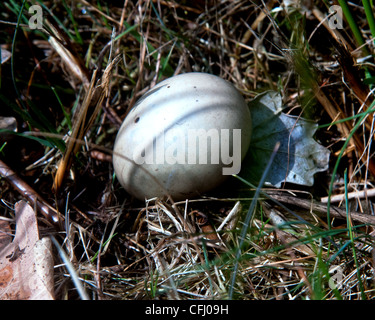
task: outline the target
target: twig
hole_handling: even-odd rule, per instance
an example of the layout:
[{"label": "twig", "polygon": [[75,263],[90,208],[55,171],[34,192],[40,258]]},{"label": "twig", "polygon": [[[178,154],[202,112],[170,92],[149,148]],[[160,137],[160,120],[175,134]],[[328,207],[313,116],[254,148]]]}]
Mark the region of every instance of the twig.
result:
[{"label": "twig", "polygon": [[64,218],[59,214],[60,213],[42,199],[42,197],[25,182],[10,168],[2,161],[0,159],[0,175],[6,179],[16,190],[35,206],[36,206],[43,215],[51,222],[55,225],[58,225]]},{"label": "twig", "polygon": [[[375,196],[375,189],[370,189],[368,190],[358,191],[350,192],[347,194],[347,198],[350,199],[356,198],[360,198],[362,199],[367,197],[371,197]],[[330,201],[333,202],[339,202],[345,200],[345,194],[337,194],[339,195],[335,195],[331,196]],[[327,203],[329,198],[328,196],[326,197],[321,198],[321,202],[323,203]]]},{"label": "twig", "polygon": [[[270,191],[266,193],[268,193],[270,197],[279,201],[279,202],[291,204],[295,206],[314,211],[323,214],[327,214],[327,206],[318,202],[314,200],[310,200],[300,199],[296,197],[284,195]],[[375,216],[370,215],[354,211],[351,211],[351,216],[352,220],[362,223],[370,224],[375,225]],[[343,219],[347,218],[345,210],[332,206],[330,206],[330,214],[334,217]]]}]

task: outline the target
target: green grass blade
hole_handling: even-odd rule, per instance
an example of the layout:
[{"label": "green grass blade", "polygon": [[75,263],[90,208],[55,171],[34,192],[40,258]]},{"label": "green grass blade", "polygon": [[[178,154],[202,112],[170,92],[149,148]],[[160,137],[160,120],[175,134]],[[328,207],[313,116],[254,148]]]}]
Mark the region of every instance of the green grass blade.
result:
[{"label": "green grass blade", "polygon": [[89,300],[89,298],[82,285],[81,281],[78,276],[74,267],[56,239],[52,236],[51,237],[52,241],[56,247],[60,256],[64,263],[66,267],[79,294],[82,300]]},{"label": "green grass blade", "polygon": [[370,29],[372,37],[375,38],[375,21],[373,13],[373,9],[369,1],[370,0],[362,0],[368,24],[369,24]]},{"label": "green grass blade", "polygon": [[[17,35],[19,28],[21,19],[23,15],[22,12],[25,5],[26,0],[23,0],[21,7],[18,14],[17,23],[13,37],[12,43],[11,58],[11,76],[14,88],[17,96],[19,97],[21,96],[17,86],[14,68],[15,62],[14,55],[15,51],[15,47]],[[21,104],[24,110],[25,109],[26,109],[24,105],[23,104],[22,99],[20,99]]]},{"label": "green grass blade", "polygon": [[[126,29],[140,44],[144,40],[142,36],[130,25],[125,21],[124,22]],[[172,76],[174,72],[174,70],[168,62],[168,58],[162,57],[161,58],[161,65],[165,67],[164,68],[165,76]],[[152,56],[156,61],[158,57],[158,50],[153,47],[149,42],[146,42],[146,44],[148,52],[153,52]]]},{"label": "green grass blade", "polygon": [[351,221],[349,214],[348,190],[347,185],[347,169],[345,169],[344,173],[345,193],[345,205],[347,220],[347,224],[349,236],[352,247],[353,257],[355,264],[357,273],[357,277],[361,294],[361,296],[362,300],[366,300],[366,296],[364,292],[364,287],[362,281],[360,272],[360,268],[357,257],[356,252],[354,239]]},{"label": "green grass blade", "polygon": [[78,25],[71,10],[69,6],[67,5],[65,0],[62,0],[63,4],[68,14],[73,26],[75,33],[75,39],[78,44],[83,45],[83,40],[80,34],[78,29]]},{"label": "green grass blade", "polygon": [[335,125],[346,122],[351,121],[357,118],[359,118],[365,115],[367,115],[367,112],[363,112],[359,113],[349,117],[335,121],[330,123],[319,125],[318,128],[319,129],[330,127],[334,125]]},{"label": "green grass blade", "polygon": [[[343,0],[338,0],[339,3],[343,11],[345,17],[353,34],[358,45],[361,46],[365,43],[361,32],[351,12],[347,3],[347,1]],[[367,56],[369,54],[368,50],[366,46],[365,47],[364,45],[363,50]]]},{"label": "green grass blade", "polygon": [[40,5],[43,9],[44,10],[49,13],[49,14],[56,22],[61,29],[66,33],[70,40],[75,41],[77,40],[75,38],[69,30],[57,16],[53,14],[53,13],[41,0],[37,0]]},{"label": "green grass blade", "polygon": [[125,31],[124,31],[115,37],[114,41],[117,41],[124,36],[130,32],[134,32],[132,31],[134,30],[140,25],[136,24],[132,26],[126,27]]},{"label": "green grass blade", "polygon": [[366,116],[371,113],[375,111],[375,100],[366,111],[353,128],[349,135],[348,136],[343,146],[337,159],[332,173],[332,177],[330,182],[328,195],[327,210],[327,220],[328,228],[330,228],[330,216],[331,196],[333,191],[333,187],[337,171],[342,157],[351,139],[354,134],[362,124],[365,119]]},{"label": "green grass blade", "polygon": [[261,191],[261,189],[264,183],[273,161],[276,155],[280,145],[280,143],[277,143],[270,158],[261,178],[258,186],[254,195],[254,197],[251,203],[246,216],[240,235],[239,244],[235,256],[235,264],[230,283],[229,292],[229,297],[230,301],[233,298],[234,286],[238,269],[239,261],[244,243],[246,234],[247,234],[252,217],[255,210],[255,207],[257,203],[257,200]]},{"label": "green grass blade", "polygon": [[51,86],[51,89],[55,95],[58,102],[64,115],[64,116],[69,128],[69,130],[72,130],[72,123],[70,117],[70,116],[66,110],[65,109],[59,96],[54,87]]}]

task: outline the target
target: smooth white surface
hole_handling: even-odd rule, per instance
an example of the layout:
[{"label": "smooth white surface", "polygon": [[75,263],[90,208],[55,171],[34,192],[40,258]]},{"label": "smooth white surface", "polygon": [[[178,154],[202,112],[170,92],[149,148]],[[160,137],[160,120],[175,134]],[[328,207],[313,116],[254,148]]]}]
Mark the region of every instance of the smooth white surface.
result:
[{"label": "smooth white surface", "polygon": [[[181,148],[185,150],[186,155],[192,152],[187,141],[188,132],[202,129],[206,132],[213,129],[220,133],[223,128],[230,132],[229,146],[230,154],[233,149],[232,129],[241,129],[241,161],[245,155],[250,143],[251,127],[251,119],[249,109],[240,93],[228,82],[216,76],[204,73],[186,73],[164,80],[149,91],[137,102],[124,121],[118,133],[114,147],[113,162],[116,176],[126,191],[140,200],[168,194],[175,200],[185,199],[200,194],[217,186],[228,177],[223,175],[222,168],[231,166],[221,161],[217,164],[211,164],[211,144],[208,144],[207,164],[199,164],[199,158],[196,164],[180,163],[174,164],[168,163],[177,158],[177,154],[181,155]],[[149,156],[153,151],[153,163],[137,165],[134,160],[138,156],[138,160],[142,160],[142,150],[146,150]],[[172,157],[169,161],[162,161],[167,153]]]}]

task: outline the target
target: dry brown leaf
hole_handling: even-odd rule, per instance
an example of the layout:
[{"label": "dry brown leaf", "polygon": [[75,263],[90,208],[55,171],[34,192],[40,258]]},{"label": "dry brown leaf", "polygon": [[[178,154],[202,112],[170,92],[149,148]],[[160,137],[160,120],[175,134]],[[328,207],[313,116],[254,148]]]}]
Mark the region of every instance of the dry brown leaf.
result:
[{"label": "dry brown leaf", "polygon": [[11,234],[11,230],[10,226],[9,221],[5,220],[0,220],[0,252],[2,252],[2,249],[6,247],[11,241],[12,239]]},{"label": "dry brown leaf", "polygon": [[16,233],[13,241],[1,249],[0,254],[0,299],[5,300],[47,300],[54,299],[53,294],[53,265],[52,246],[49,238],[45,238],[39,239],[39,235],[37,222],[34,210],[24,201],[20,201],[15,205],[16,219]]}]

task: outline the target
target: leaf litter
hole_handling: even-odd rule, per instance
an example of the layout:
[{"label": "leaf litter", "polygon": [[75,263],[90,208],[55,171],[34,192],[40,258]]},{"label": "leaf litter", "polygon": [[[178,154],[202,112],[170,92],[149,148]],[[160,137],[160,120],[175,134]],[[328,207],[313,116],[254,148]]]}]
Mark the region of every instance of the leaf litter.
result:
[{"label": "leaf litter", "polygon": [[[37,220],[33,208],[24,201],[20,201],[15,204],[16,224],[16,232],[13,241],[4,246],[3,242],[0,254],[0,299],[5,300],[50,300],[54,299],[54,267],[51,240],[48,237],[40,238],[38,228]],[[1,233],[9,231],[9,227],[3,223],[0,230]]]},{"label": "leaf litter", "polygon": [[280,142],[280,146],[271,168],[267,176],[266,181],[269,185],[279,188],[283,182],[288,182],[300,185],[311,186],[314,184],[314,173],[328,170],[330,153],[328,149],[316,142],[313,138],[318,126],[315,122],[299,117],[288,115],[283,112],[282,98],[279,93],[273,91],[269,91],[259,95],[248,104],[251,110],[253,131],[250,148],[243,165],[246,168],[244,174],[254,181],[259,181],[260,175],[264,170],[271,155],[276,142]]},{"label": "leaf litter", "polygon": [[[311,101],[312,93],[316,99],[315,117],[324,125],[357,114],[361,109],[360,92],[347,84],[348,74],[361,80],[361,68],[373,68],[370,62],[365,66],[359,51],[345,36],[350,29],[330,31],[324,22],[329,18],[325,4],[316,2],[312,8],[306,8],[297,1],[269,2],[260,5],[247,1],[198,1],[183,5],[177,1],[127,1],[123,4],[80,1],[81,7],[69,6],[57,0],[44,18],[59,18],[58,25],[62,35],[73,40],[64,44],[63,51],[72,52],[72,59],[64,61],[60,48],[52,50],[51,42],[41,40],[38,31],[19,32],[12,52],[18,87],[24,95],[15,94],[8,68],[10,59],[2,65],[2,88],[6,94],[0,96],[5,108],[13,117],[18,105],[26,104],[32,108],[17,116],[19,134],[26,136],[25,130],[32,130],[43,144],[34,158],[28,158],[37,148],[24,140],[8,141],[2,148],[5,163],[10,164],[19,178],[27,180],[45,200],[36,201],[47,209],[39,212],[49,214],[51,205],[58,213],[58,239],[91,298],[103,299],[222,299],[227,297],[228,280],[233,269],[233,252],[236,248],[243,215],[254,191],[246,187],[244,197],[231,197],[232,185],[228,182],[223,185],[223,193],[212,193],[186,202],[174,203],[168,199],[151,199],[145,203],[133,201],[119,186],[114,178],[110,162],[110,152],[116,128],[138,98],[161,79],[175,74],[192,71],[210,72],[229,80],[250,100],[259,92],[279,88],[289,106],[305,107],[304,101]],[[305,136],[305,149],[317,148],[313,136],[326,137],[324,142],[335,158],[352,125],[352,121],[341,122],[328,130],[316,130],[316,125],[305,124],[283,113],[280,96],[267,97],[275,108],[263,107],[270,121],[263,119],[267,132],[254,133],[253,146],[266,157],[281,136],[283,143],[274,175],[269,175],[269,183],[283,187],[266,200],[258,199],[256,211],[248,233],[235,288],[235,299],[301,299],[361,298],[358,283],[363,282],[367,297],[373,297],[373,227],[372,202],[355,199],[348,213],[331,205],[330,210],[335,213],[332,224],[327,225],[326,206],[314,200],[326,194],[325,183],[315,178],[315,184],[309,189],[314,173],[310,166],[315,161],[324,169],[326,153],[322,150],[322,159],[313,154],[300,152],[297,147],[299,137]],[[88,74],[106,68],[109,46],[114,55],[120,54],[123,60],[114,69],[102,107],[92,126],[87,132],[59,193],[51,192],[51,177],[55,177],[64,135],[69,136],[69,118],[82,96],[82,83],[66,64],[84,61],[80,66],[88,69]],[[351,171],[351,190],[364,190],[373,183],[373,176],[367,176],[367,164],[372,162],[371,122],[359,132],[343,157]],[[55,252],[55,294],[58,299],[77,299],[77,290]],[[24,198],[34,203],[26,189],[16,187],[8,177],[16,177],[14,173],[2,175],[2,205],[15,203],[14,189]],[[332,35],[343,41],[345,51],[357,70],[334,63],[332,52],[337,54],[337,43]],[[351,219],[356,236],[355,244],[363,244],[354,262],[348,245],[345,219]],[[340,265],[344,281],[339,293],[329,286],[331,264]],[[4,1],[2,21],[17,21],[20,6],[13,1]],[[28,253],[22,245],[5,254],[7,263],[15,263]],[[62,102],[58,104],[46,94],[54,86]],[[284,186],[284,180],[302,184],[293,191]],[[354,10],[362,25],[367,28],[359,5]],[[337,179],[334,193],[343,193],[343,182]],[[44,217],[38,216],[39,227],[51,226]],[[12,39],[5,32],[1,33],[9,50]],[[95,150],[109,156],[107,161],[94,154]],[[364,29],[368,45],[373,46],[369,32]],[[262,137],[269,140],[269,146],[256,141]],[[303,221],[291,217],[291,212],[303,216]],[[258,168],[251,174],[261,172],[262,164],[257,158]],[[305,63],[298,69],[298,55]],[[361,266],[357,278],[355,262]],[[6,29],[13,33],[15,29],[9,24]],[[369,147],[358,148],[359,142]],[[11,234],[9,224],[4,231]],[[311,73],[312,67],[312,62],[317,73]],[[258,125],[254,114],[254,128]],[[330,177],[330,169],[324,176]]]}]

